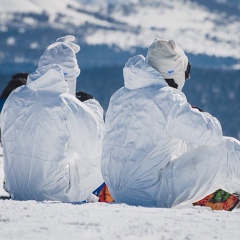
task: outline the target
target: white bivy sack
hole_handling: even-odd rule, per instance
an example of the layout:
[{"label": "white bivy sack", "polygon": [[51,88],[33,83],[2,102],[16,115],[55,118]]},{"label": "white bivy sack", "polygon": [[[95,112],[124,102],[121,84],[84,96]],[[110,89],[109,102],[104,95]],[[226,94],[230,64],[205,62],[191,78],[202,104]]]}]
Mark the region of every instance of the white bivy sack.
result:
[{"label": "white bivy sack", "polygon": [[[47,58],[50,53],[46,52],[40,59],[38,69],[33,73],[29,75],[26,86],[22,86],[13,91],[5,103],[2,112],[2,122],[1,126],[4,158],[4,169],[6,180],[6,187],[10,194],[12,199],[23,200],[50,200],[66,202],[77,202],[86,200],[93,191],[103,183],[100,167],[104,126],[103,117],[103,110],[99,103],[94,98],[81,103],[72,93],[67,81],[65,69],[60,64],[54,64]],[[75,77],[80,73],[75,61],[75,52],[63,42],[52,46],[52,48],[58,55],[62,50],[64,54],[63,58],[69,66],[69,70],[75,70],[73,80],[76,81]]]},{"label": "white bivy sack", "polygon": [[129,59],[124,68],[124,87],[120,89],[111,97],[105,120],[106,130],[103,146],[102,163],[102,169],[103,177],[112,195],[116,202],[152,207],[172,207],[183,203],[188,204],[200,199],[220,188],[232,193],[240,190],[240,142],[233,138],[227,138],[222,136],[221,126],[218,120],[209,114],[200,111],[191,107],[182,91],[168,86],[166,82],[159,72],[147,63],[143,56],[139,55]]}]

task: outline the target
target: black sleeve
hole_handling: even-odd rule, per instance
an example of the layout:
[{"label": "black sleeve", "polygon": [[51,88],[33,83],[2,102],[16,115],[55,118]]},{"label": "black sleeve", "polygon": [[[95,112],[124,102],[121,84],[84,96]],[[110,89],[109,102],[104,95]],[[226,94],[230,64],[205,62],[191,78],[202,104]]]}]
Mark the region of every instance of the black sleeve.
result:
[{"label": "black sleeve", "polygon": [[94,99],[94,97],[92,95],[82,91],[76,93],[76,98],[77,98],[82,102],[83,102],[90,99]]}]

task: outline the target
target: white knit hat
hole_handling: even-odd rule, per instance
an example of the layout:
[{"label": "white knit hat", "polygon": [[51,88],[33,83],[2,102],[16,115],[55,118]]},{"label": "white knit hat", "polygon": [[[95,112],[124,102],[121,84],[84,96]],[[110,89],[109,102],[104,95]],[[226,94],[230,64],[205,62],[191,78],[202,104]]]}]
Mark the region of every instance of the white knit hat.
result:
[{"label": "white knit hat", "polygon": [[174,79],[174,82],[178,85],[178,89],[182,90],[183,87],[185,82],[185,72],[187,68],[188,62],[188,58],[180,47],[176,45],[176,43],[172,40],[155,39],[153,43],[150,46],[146,57],[146,61],[155,69],[166,79]]}]

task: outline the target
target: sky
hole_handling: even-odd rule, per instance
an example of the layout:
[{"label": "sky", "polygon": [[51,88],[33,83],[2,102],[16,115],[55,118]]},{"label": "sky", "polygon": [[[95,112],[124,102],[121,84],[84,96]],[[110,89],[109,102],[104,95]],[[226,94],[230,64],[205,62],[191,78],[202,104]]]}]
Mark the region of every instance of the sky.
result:
[{"label": "sky", "polygon": [[[217,240],[240,239],[240,209],[235,209],[231,212],[225,211],[214,211],[208,208],[199,207],[163,208],[151,208],[130,206],[125,204],[113,204],[101,203],[71,204],[47,201],[42,202],[28,201],[0,200],[0,240],[73,240],[77,239],[86,240],[152,240]],[[3,176],[3,158],[0,156],[0,196],[7,195],[2,188]],[[0,155],[3,151],[0,147]]]}]

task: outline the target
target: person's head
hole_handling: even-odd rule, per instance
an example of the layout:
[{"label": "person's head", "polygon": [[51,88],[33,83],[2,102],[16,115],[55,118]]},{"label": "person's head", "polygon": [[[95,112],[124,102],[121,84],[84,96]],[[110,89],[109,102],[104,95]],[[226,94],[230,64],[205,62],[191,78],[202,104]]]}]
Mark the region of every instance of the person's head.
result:
[{"label": "person's head", "polygon": [[7,98],[12,91],[18,87],[22,85],[26,85],[28,74],[29,73],[21,72],[19,73],[17,73],[13,75],[7,85],[2,92],[0,96],[2,98]]},{"label": "person's head", "polygon": [[75,95],[76,85],[76,79],[79,75],[80,74],[80,70],[78,66],[76,55],[73,48],[67,43],[63,42],[55,42],[49,46],[40,58],[39,60],[38,67],[39,68],[50,65],[55,64],[57,64],[61,66],[64,76],[65,79],[68,83],[69,88],[71,94]]},{"label": "person's head", "polygon": [[146,61],[163,76],[166,81],[169,85],[178,89],[182,90],[185,83],[185,79],[190,77],[190,64],[187,57],[181,48],[172,40],[155,39],[153,43],[149,47],[146,57]]}]

